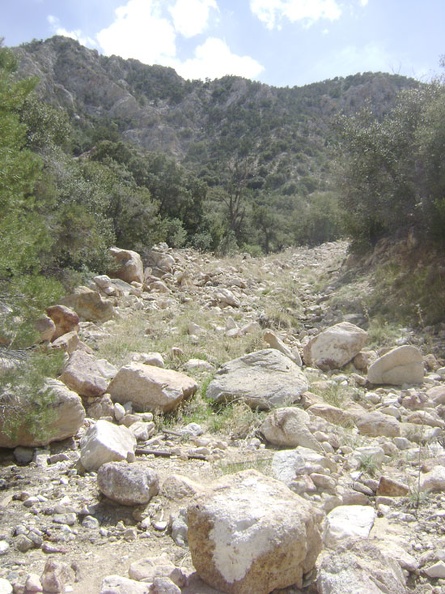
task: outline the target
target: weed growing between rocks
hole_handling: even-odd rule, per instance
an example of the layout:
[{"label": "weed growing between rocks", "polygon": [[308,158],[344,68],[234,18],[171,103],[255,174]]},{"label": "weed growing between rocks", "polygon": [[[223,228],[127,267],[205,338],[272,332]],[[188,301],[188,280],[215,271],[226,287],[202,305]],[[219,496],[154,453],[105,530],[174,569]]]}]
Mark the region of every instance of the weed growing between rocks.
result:
[{"label": "weed growing between rocks", "polygon": [[381,315],[377,315],[372,318],[369,318],[369,322],[366,329],[368,333],[368,344],[369,348],[381,348],[390,345],[398,344],[396,343],[403,336],[404,332],[400,325],[393,322],[390,322]]},{"label": "weed growing between rocks", "polygon": [[374,455],[364,455],[360,457],[359,466],[359,470],[365,473],[371,477],[374,478],[377,474],[379,470],[379,466],[376,460]]},{"label": "weed growing between rocks", "polygon": [[242,402],[234,402],[229,404],[212,406],[212,413],[209,424],[209,431],[216,433],[223,433],[230,436],[231,439],[244,440],[254,438],[260,426],[266,415],[264,411],[253,410],[246,404]]}]

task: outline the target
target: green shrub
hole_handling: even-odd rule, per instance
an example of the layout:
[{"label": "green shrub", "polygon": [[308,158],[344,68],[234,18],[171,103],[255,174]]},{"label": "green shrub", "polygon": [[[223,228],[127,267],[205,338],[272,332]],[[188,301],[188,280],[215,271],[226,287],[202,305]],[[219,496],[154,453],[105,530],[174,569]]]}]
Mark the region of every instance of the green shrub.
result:
[{"label": "green shrub", "polygon": [[60,373],[64,358],[64,353],[55,351],[51,353],[33,353],[14,361],[14,365],[0,375],[0,386],[2,395],[0,399],[0,415],[4,420],[2,431],[9,437],[13,439],[21,428],[25,428],[32,435],[44,440],[51,438],[52,426],[57,416],[53,406],[54,400],[54,394],[45,385],[47,378],[54,377]]}]

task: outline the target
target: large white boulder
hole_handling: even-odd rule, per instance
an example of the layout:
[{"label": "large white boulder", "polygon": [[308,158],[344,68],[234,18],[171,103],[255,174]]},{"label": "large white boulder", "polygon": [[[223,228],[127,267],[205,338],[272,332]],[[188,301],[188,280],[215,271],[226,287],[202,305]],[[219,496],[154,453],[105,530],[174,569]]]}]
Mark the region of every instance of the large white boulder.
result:
[{"label": "large white boulder", "polygon": [[195,380],[182,373],[136,362],[133,362],[122,367],[111,382],[108,389],[113,401],[123,404],[131,401],[134,409],[138,411],[167,412],[174,410],[185,399],[192,396],[196,391],[198,386]]},{"label": "large white boulder", "polygon": [[373,384],[388,384],[392,385],[415,384],[422,384],[424,376],[424,367],[422,354],[417,347],[410,345],[404,345],[393,349],[375,361],[368,369],[368,381]]},{"label": "large white boulder", "polygon": [[81,462],[84,468],[88,471],[97,471],[101,465],[108,462],[125,460],[128,462],[133,462],[135,458],[134,452],[137,443],[136,439],[129,429],[123,425],[117,426],[105,420],[99,420],[87,430],[80,443]]},{"label": "large white boulder", "polygon": [[266,410],[278,406],[287,406],[300,400],[301,394],[309,388],[306,376],[298,366],[286,356],[275,349],[265,349],[250,353],[227,363],[220,368],[207,388],[206,395],[211,401],[220,402],[242,401],[254,409],[258,408]]},{"label": "large white boulder", "polygon": [[355,325],[348,322],[341,322],[323,331],[312,339],[304,346],[303,353],[304,360],[307,365],[318,367],[323,370],[337,369],[341,368],[351,361],[361,350],[366,343],[368,337],[367,332]]},{"label": "large white boulder", "polygon": [[188,508],[188,540],[193,563],[201,578],[211,586],[229,594],[268,594],[276,588],[284,588],[295,584],[301,588],[303,575],[313,568],[321,548],[320,525],[323,515],[304,499],[293,493],[282,483],[252,470],[224,477],[215,483],[209,492],[198,497]]},{"label": "large white boulder", "polygon": [[339,369],[351,361],[362,349],[365,345],[368,335],[364,330],[348,322],[342,322],[328,328],[313,338],[304,346],[303,353],[303,357],[306,365],[311,365],[327,371],[330,369]]}]

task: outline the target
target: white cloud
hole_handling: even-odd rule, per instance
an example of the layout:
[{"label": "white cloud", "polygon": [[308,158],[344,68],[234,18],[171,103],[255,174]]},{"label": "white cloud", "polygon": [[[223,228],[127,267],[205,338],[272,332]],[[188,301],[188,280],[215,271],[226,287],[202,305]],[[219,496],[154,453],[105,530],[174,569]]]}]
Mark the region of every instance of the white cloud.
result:
[{"label": "white cloud", "polygon": [[293,23],[301,21],[304,25],[309,26],[319,20],[324,19],[332,21],[336,20],[341,17],[342,11],[340,5],[336,0],[250,0],[250,7],[253,14],[261,21],[265,24],[268,29],[280,28],[280,23],[284,18]]},{"label": "white cloud", "polygon": [[346,72],[349,74],[353,74],[357,72],[374,71],[388,71],[391,66],[391,58],[382,45],[374,43],[369,43],[362,47],[350,46],[345,47],[336,55],[332,57],[334,62]]},{"label": "white cloud", "polygon": [[187,79],[219,78],[228,74],[241,76],[247,78],[253,79],[257,78],[264,69],[260,63],[248,56],[241,56],[234,54],[223,40],[213,37],[209,37],[204,43],[196,48],[194,57],[176,65],[176,69],[181,76]]},{"label": "white cloud", "polygon": [[169,10],[173,20],[173,25],[176,31],[185,37],[190,38],[204,32],[208,25],[211,9],[218,10],[218,6],[216,0],[177,0],[175,4]]},{"label": "white cloud", "polygon": [[[317,80],[331,79],[337,76],[343,77],[362,72],[389,72],[396,71],[394,59],[386,50],[382,45],[375,43],[370,43],[360,47],[350,45],[346,46],[339,51],[331,53],[328,60],[321,61],[313,67],[310,76],[310,81],[314,81],[314,75]],[[299,84],[304,84],[309,81],[302,80]]]},{"label": "white cloud", "polygon": [[62,36],[71,38],[76,40],[83,45],[89,47],[96,47],[96,42],[91,38],[87,36],[84,36],[80,30],[76,30],[70,31],[65,28],[61,26],[60,20],[56,17],[50,14],[47,18],[48,23],[49,23],[54,34]]},{"label": "white cloud", "polygon": [[102,50],[107,55],[116,54],[124,58],[133,58],[149,64],[155,63],[170,65],[176,55],[176,34],[172,23],[166,18],[162,16],[159,0],[130,0],[124,5],[115,10],[115,21],[108,27],[98,32],[97,39]]},{"label": "white cloud", "polygon": [[[194,49],[193,57],[186,59],[178,55],[177,36],[191,37],[202,33],[208,27],[211,10],[218,10],[217,0],[173,0],[169,3],[165,0],[126,0],[125,4],[116,9],[113,23],[96,34],[96,47],[106,55],[119,55],[125,59],[132,58],[147,64],[156,64],[173,67],[183,77],[189,79],[217,78],[229,74],[242,76],[248,78],[257,78],[264,69],[262,65],[250,56],[234,54],[224,40],[214,37],[209,37]],[[70,33],[60,27],[58,20],[53,17],[52,25],[59,28],[60,34],[82,39],[80,31]]]}]

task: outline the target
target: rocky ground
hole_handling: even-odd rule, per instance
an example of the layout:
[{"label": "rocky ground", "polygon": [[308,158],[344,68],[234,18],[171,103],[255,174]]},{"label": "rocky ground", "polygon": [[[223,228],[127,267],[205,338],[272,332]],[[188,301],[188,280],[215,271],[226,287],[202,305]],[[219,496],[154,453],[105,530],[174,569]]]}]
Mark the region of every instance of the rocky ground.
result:
[{"label": "rocky ground", "polygon": [[[184,509],[215,480],[249,468],[281,481],[323,514],[324,546],[315,570],[306,573],[302,587],[292,586],[280,592],[321,594],[347,592],[445,592],[445,454],[444,445],[445,409],[444,329],[397,329],[397,333],[372,335],[352,362],[335,369],[321,369],[309,359],[308,343],[326,329],[345,321],[369,330],[367,309],[356,307],[370,287],[367,278],[345,285],[346,243],[332,243],[313,249],[294,250],[258,260],[245,256],[219,260],[189,251],[160,250],[147,256],[151,270],[142,286],[103,289],[114,315],[103,322],[82,322],[75,334],[84,351],[118,369],[132,361],[150,361],[193,378],[199,389],[171,415],[144,416],[145,435],[139,434],[135,458],[156,473],[159,488],[147,505],[122,505],[105,496],[98,486],[98,470],[86,471],[81,462],[81,439],[100,418],[116,424],[132,412],[112,403],[108,395],[82,397],[88,415],[75,437],[37,448],[0,448],[0,592],[64,591],[77,593],[174,592],[209,594],[218,592],[203,583],[195,572],[188,546]],[[227,362],[271,346],[291,359],[306,377],[307,385],[296,402],[299,429],[278,434],[268,431],[269,411],[256,411],[238,399],[231,405],[210,406],[204,396],[218,369]],[[369,384],[368,367],[392,347],[411,346],[422,355],[422,383],[389,385]],[[165,565],[177,568],[173,580],[178,586],[158,584],[103,582],[107,576],[135,577],[134,562],[155,557],[158,568],[163,554]],[[344,589],[331,577],[342,572],[344,563],[347,567]],[[292,414],[281,419],[282,424],[294,422]],[[65,350],[71,350],[65,334]],[[369,574],[376,577],[366,585]]]}]

